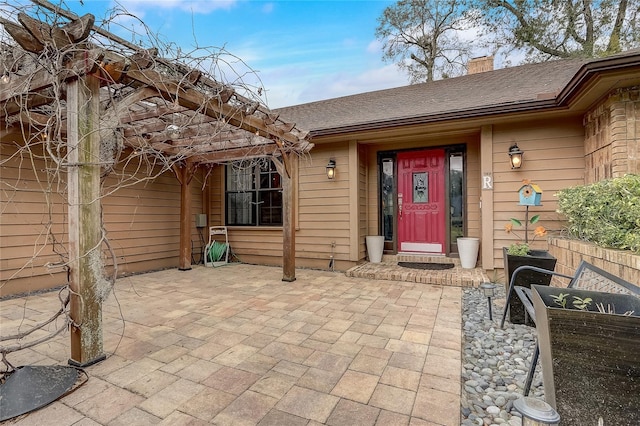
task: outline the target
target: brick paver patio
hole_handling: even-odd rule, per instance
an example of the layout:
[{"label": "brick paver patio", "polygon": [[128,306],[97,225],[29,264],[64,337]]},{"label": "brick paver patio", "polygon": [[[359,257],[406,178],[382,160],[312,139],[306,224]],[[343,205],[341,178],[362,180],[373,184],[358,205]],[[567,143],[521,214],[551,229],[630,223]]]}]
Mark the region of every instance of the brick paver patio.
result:
[{"label": "brick paver patio", "polygon": [[[460,425],[461,288],[425,284],[352,278],[338,272],[298,270],[295,283],[281,282],[281,268],[236,264],[215,268],[194,267],[191,271],[168,270],[119,279],[114,294],[106,302],[103,313],[106,360],[86,369],[90,378],[85,385],[55,403],[11,422],[20,425],[199,425]],[[42,320],[58,309],[57,293],[0,301],[0,332],[4,336]],[[66,364],[69,357],[69,337],[67,331],[55,340],[8,357],[14,365]]]}]

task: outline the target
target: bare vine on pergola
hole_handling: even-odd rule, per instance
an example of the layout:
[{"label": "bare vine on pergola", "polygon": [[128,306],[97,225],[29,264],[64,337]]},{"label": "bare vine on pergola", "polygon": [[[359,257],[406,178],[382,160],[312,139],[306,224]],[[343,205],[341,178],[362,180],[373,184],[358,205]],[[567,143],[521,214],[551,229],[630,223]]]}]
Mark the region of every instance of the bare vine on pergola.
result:
[{"label": "bare vine on pergola", "polygon": [[[31,5],[2,0],[0,4],[0,131],[3,146],[12,145],[11,153],[0,155],[0,166],[30,164],[47,207],[48,219],[43,221],[41,235],[33,249],[33,257],[12,275],[0,282],[1,287],[33,265],[46,250],[54,251],[58,259],[47,262],[49,267],[68,269],[73,260],[64,244],[64,232],[55,226],[55,215],[67,201],[68,190],[66,175],[75,166],[69,141],[69,85],[70,81],[93,82],[99,88],[83,87],[78,90],[99,93],[99,122],[88,137],[99,135],[100,190],[93,203],[123,188],[152,180],[172,169],[179,179],[191,179],[196,168],[239,160],[260,161],[266,157],[274,158],[281,173],[290,173],[290,155],[303,155],[311,149],[306,133],[269,110],[264,99],[265,89],[243,83],[247,71],[235,72],[234,65],[240,63],[244,71],[249,67],[223,49],[198,47],[188,52],[172,44],[164,43],[139,21],[140,33],[130,32],[126,40],[109,32],[110,27],[120,25],[123,17],[134,18],[123,9],[113,9],[97,26],[93,15],[78,17],[43,0],[33,0]],[[101,237],[88,256],[96,277],[96,293],[102,302],[108,296],[118,275],[118,260],[110,244],[104,221],[100,219]],[[21,189],[20,175],[15,180],[1,179],[0,215],[11,208],[12,199]],[[16,344],[0,347],[0,351],[7,370],[12,369],[5,354],[30,346],[25,340],[30,332],[23,332],[10,337]],[[73,322],[68,307],[69,297],[61,297],[62,306],[57,315],[66,316],[63,322],[52,320],[41,326],[55,324],[52,337]],[[88,97],[81,109],[97,99]],[[19,134],[20,138],[7,140],[11,134]]]}]

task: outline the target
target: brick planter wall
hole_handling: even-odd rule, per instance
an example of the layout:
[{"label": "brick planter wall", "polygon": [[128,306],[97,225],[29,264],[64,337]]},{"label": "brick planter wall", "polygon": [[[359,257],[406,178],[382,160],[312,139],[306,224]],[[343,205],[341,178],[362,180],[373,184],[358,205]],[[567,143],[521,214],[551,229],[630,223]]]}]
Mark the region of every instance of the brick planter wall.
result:
[{"label": "brick planter wall", "polygon": [[612,91],[608,97],[584,116],[585,134],[585,183],[593,183],[605,179],[622,176],[629,173],[638,173],[640,169],[640,151],[638,147],[638,140],[640,140],[640,86],[633,86]]},{"label": "brick planter wall", "polygon": [[[640,284],[640,255],[628,251],[602,248],[590,243],[582,241],[553,237],[549,239],[549,252],[558,259],[555,270],[557,272],[568,275],[572,275],[582,259],[610,273],[620,277],[627,281],[636,284]],[[562,283],[566,286],[567,282],[563,279]]]}]

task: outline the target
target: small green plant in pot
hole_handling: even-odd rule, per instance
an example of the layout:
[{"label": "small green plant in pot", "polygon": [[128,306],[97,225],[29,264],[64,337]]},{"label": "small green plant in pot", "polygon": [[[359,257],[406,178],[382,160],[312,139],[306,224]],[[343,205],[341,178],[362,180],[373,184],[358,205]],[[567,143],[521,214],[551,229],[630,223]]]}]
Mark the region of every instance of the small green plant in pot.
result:
[{"label": "small green plant in pot", "polygon": [[[521,227],[523,222],[515,218],[511,218],[509,223],[505,224],[505,230],[508,234],[512,234],[520,239],[520,241],[513,243],[509,246],[507,251],[510,255],[519,256],[527,256],[531,250],[529,243],[529,225],[534,225],[540,220],[540,215],[534,215],[533,217],[525,220],[525,228],[523,236],[519,235],[514,229],[515,226]],[[533,232],[533,237],[530,241],[534,242],[536,237],[543,237],[547,235],[547,230],[542,226],[537,226]]]}]

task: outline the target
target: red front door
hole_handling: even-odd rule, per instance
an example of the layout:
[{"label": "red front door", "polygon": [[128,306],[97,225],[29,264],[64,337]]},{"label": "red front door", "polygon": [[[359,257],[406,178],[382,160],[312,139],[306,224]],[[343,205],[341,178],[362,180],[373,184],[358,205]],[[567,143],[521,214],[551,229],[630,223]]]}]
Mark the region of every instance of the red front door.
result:
[{"label": "red front door", "polygon": [[397,159],[398,177],[398,246],[400,252],[415,252],[435,254],[444,254],[446,245],[445,184],[445,151],[441,149],[426,150],[398,153]]}]

